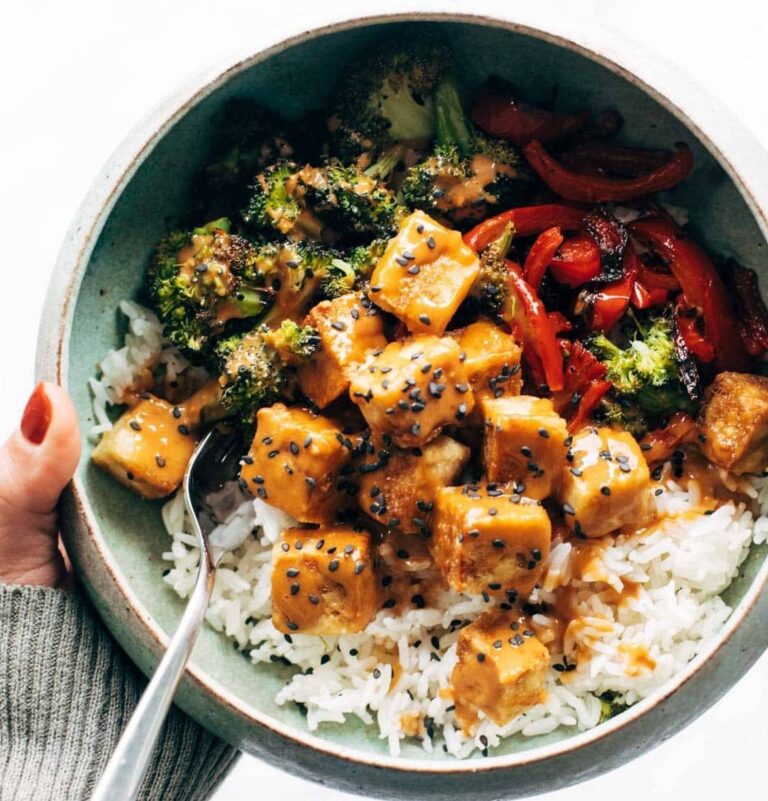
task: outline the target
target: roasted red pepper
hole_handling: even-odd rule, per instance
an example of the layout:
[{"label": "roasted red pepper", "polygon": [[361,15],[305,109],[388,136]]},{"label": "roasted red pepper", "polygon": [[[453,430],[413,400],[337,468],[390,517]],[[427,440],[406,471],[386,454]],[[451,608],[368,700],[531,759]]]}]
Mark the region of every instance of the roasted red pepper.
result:
[{"label": "roasted red pepper", "polygon": [[664,306],[668,300],[669,294],[667,290],[655,288],[646,288],[639,278],[635,282],[633,289],[631,301],[633,306],[639,309],[643,309],[660,306]]},{"label": "roasted red pepper", "polygon": [[667,461],[682,444],[695,441],[698,432],[695,421],[687,412],[677,412],[670,419],[665,427],[648,432],[640,442],[641,449],[644,453],[647,462],[651,464]]},{"label": "roasted red pepper", "polygon": [[661,168],[673,155],[668,151],[626,147],[598,141],[585,141],[573,145],[560,156],[562,164],[575,172],[586,173],[610,174],[629,178]]},{"label": "roasted red pepper", "polygon": [[713,263],[706,253],[688,237],[681,229],[668,219],[657,217],[638,220],[630,224],[631,234],[663,257],[683,290],[687,302],[701,310],[704,327],[704,337],[714,348],[714,363],[719,370],[749,371],[751,358],[740,338],[738,322],[726,288]]},{"label": "roasted red pepper", "polygon": [[525,279],[534,289],[538,290],[546,270],[559,247],[563,241],[563,236],[559,227],[550,227],[540,234],[528,252],[523,269]]},{"label": "roasted red pepper", "polygon": [[565,230],[579,229],[585,212],[578,208],[562,204],[544,204],[542,205],[513,208],[486,220],[464,234],[464,242],[478,253],[501,236],[509,223],[514,226],[514,236],[523,237],[538,234],[547,229],[555,226]]},{"label": "roasted red pepper", "polygon": [[507,311],[507,322],[511,325],[517,325],[521,332],[525,348],[535,352],[540,361],[546,384],[551,391],[560,391],[563,387],[563,375],[562,356],[555,332],[555,327],[537,293],[523,278],[521,266],[507,259],[506,263],[509,273],[510,307]]},{"label": "roasted red pepper", "polygon": [[623,271],[622,277],[616,281],[602,286],[590,296],[585,314],[588,325],[592,330],[605,331],[611,328],[624,314],[633,296],[638,270],[637,266],[638,260],[633,248],[629,246],[626,250],[622,261]]},{"label": "roasted red pepper", "polygon": [[671,291],[676,291],[680,289],[680,285],[676,277],[671,272],[664,272],[652,269],[640,258],[639,263],[638,278],[644,286],[650,289],[661,289]]},{"label": "roasted red pepper", "polygon": [[539,140],[532,140],[522,148],[531,167],[552,190],[561,197],[573,201],[590,203],[607,202],[622,202],[636,199],[653,193],[671,188],[685,179],[692,169],[693,161],[690,149],[683,144],[677,144],[675,153],[668,162],[658,169],[630,178],[610,178],[599,175],[585,175],[568,170],[548,153]]},{"label": "roasted red pepper", "polygon": [[572,419],[568,422],[568,428],[569,432],[576,432],[585,426],[588,422],[592,414],[602,398],[608,392],[612,386],[611,382],[606,380],[598,380],[591,383],[582,396],[576,413]]},{"label": "roasted red pepper", "polygon": [[753,270],[743,267],[731,259],[726,266],[728,271],[727,275],[733,288],[740,325],[741,338],[750,354],[757,356],[768,350],[768,310],[761,296],[757,275]]},{"label": "roasted red pepper", "polygon": [[584,426],[600,400],[611,387],[611,383],[605,380],[606,368],[600,361],[577,340],[572,343],[567,343],[570,353],[566,362],[564,372],[564,390],[553,394],[552,401],[557,412],[569,420],[569,430],[574,431]]},{"label": "roasted red pepper", "polygon": [[610,282],[618,280],[623,274],[623,259],[629,240],[627,229],[621,222],[602,208],[597,208],[585,215],[583,224],[585,230],[595,242],[598,248],[601,268],[600,278],[601,282]]},{"label": "roasted red pepper", "polygon": [[591,280],[600,274],[601,269],[600,252],[595,240],[587,234],[582,232],[564,241],[557,254],[550,262],[550,272],[557,281],[572,287],[577,287]]},{"label": "roasted red pepper", "polygon": [[510,91],[494,91],[494,87],[486,87],[475,102],[471,115],[474,122],[484,131],[490,135],[511,141],[516,144],[521,145],[533,139],[549,142],[566,138],[583,129],[589,120],[589,111],[565,114],[557,114],[520,102],[513,97]]},{"label": "roasted red pepper", "polygon": [[701,361],[707,363],[713,360],[715,353],[712,344],[705,339],[697,328],[698,318],[695,313],[691,314],[678,306],[676,313],[676,322],[678,330],[688,351]]}]

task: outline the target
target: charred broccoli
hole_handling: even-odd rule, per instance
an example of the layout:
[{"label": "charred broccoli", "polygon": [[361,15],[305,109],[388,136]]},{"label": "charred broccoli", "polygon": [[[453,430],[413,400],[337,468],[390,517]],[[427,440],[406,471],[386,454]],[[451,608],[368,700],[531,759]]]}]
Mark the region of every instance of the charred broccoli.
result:
[{"label": "charred broccoli", "polygon": [[507,207],[520,200],[521,178],[517,151],[508,143],[488,138],[476,132],[465,116],[456,82],[449,76],[440,81],[435,93],[436,127],[436,144],[432,156],[408,169],[402,188],[403,199],[410,207],[447,217],[454,221],[471,220],[486,215],[494,209]]},{"label": "charred broccoli", "polygon": [[269,166],[257,176],[250,189],[249,200],[243,212],[243,218],[246,224],[259,231],[269,231],[273,229],[294,239],[309,239],[321,241],[329,237],[324,225],[304,204],[304,188],[300,186],[298,176],[301,170],[298,164],[289,160],[281,160]]},{"label": "charred broccoli", "polygon": [[606,365],[606,377],[614,386],[603,403],[601,413],[610,422],[620,424],[637,437],[677,411],[696,412],[697,406],[690,398],[682,381],[672,323],[665,315],[655,315],[642,322],[634,315],[628,315],[634,330],[630,332],[624,347],[619,346],[601,333],[593,334],[584,344]]},{"label": "charred broccoli", "polygon": [[274,402],[290,391],[294,381],[296,367],[310,358],[320,348],[320,338],[314,329],[300,326],[292,321],[284,321],[279,328],[270,330],[265,325],[244,334],[235,334],[220,340],[215,347],[222,389],[221,404],[228,415],[236,418],[244,426],[252,428],[256,413],[260,407]]},{"label": "charred broccoli", "polygon": [[150,302],[164,324],[166,334],[173,343],[192,358],[201,355],[210,339],[223,333],[229,321],[261,316],[269,304],[272,293],[255,275],[258,250],[249,240],[229,233],[229,220],[222,218],[189,232],[172,232],[160,242],[148,269],[146,284]]},{"label": "charred broccoli", "polygon": [[251,100],[236,99],[229,102],[224,109],[221,124],[212,143],[208,165],[199,176],[195,195],[198,202],[198,213],[205,218],[223,215],[232,215],[241,210],[248,199],[248,185],[255,175],[274,162],[292,157],[295,149],[290,141],[285,125],[276,114]]},{"label": "charred broccoli", "polygon": [[509,286],[509,273],[505,260],[513,239],[514,231],[513,225],[509,224],[502,235],[483,250],[480,256],[480,271],[471,291],[471,295],[478,303],[482,312],[492,317],[499,316],[510,297]]},{"label": "charred broccoli", "polygon": [[407,210],[398,203],[394,194],[383,183],[400,160],[401,148],[393,148],[379,161],[364,171],[333,159],[321,167],[306,165],[300,168],[295,162],[285,161],[271,167],[258,175],[244,216],[246,223],[259,230],[277,229],[281,233],[295,239],[334,241],[342,235],[358,238],[362,235],[377,236],[391,236]]},{"label": "charred broccoli", "polygon": [[358,60],[343,78],[332,104],[332,112],[327,122],[330,138],[329,145],[331,154],[346,163],[355,163],[362,168],[369,166],[395,143],[433,139],[435,126],[432,94],[439,78],[451,65],[451,53],[442,42],[422,38],[419,42],[410,41],[393,51],[391,47],[381,49],[362,63]]}]

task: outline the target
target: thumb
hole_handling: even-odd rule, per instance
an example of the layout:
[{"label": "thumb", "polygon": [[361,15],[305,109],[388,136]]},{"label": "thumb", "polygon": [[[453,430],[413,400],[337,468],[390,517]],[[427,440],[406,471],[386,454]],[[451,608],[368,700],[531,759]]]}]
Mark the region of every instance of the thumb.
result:
[{"label": "thumb", "polygon": [[62,491],[73,475],[79,459],[80,443],[79,429],[75,409],[66,392],[54,383],[40,383],[33,392],[24,411],[21,423],[0,449],[0,582],[23,584],[56,584],[63,578],[64,566],[58,547],[56,504]]}]

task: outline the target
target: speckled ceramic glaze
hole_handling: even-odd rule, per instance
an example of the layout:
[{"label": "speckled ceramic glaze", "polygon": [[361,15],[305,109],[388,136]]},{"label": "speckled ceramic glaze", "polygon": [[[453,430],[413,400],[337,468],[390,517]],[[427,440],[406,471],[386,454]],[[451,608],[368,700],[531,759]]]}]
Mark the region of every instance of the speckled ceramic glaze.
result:
[{"label": "speckled ceramic glaze", "polygon": [[[620,108],[635,144],[664,145],[682,139],[693,147],[697,165],[693,176],[676,195],[676,202],[689,208],[698,233],[710,245],[763,272],[766,227],[759,196],[768,186],[765,157],[750,135],[699,88],[634,48],[618,48],[614,40],[581,45],[562,37],[502,21],[452,15],[414,15],[347,22],[306,33],[192,83],[134,132],[99,178],[68,235],[49,295],[39,344],[38,376],[64,384],[74,397],[85,430],[92,422],[87,380],[101,356],[122,341],[116,303],[137,291],[151,247],[182,209],[192,172],[201,160],[222,105],[229,97],[248,95],[291,116],[318,105],[331,87],[341,63],[379,38],[407,28],[438,26],[454,45],[470,88],[493,72],[513,80],[527,99],[568,98],[568,108]],[[582,780],[614,767],[666,739],[710,705],[740,677],[764,649],[768,640],[765,549],[755,548],[726,596],[735,609],[719,640],[667,689],[589,733],[559,731],[546,737],[510,739],[488,758],[458,761],[406,744],[401,758],[391,758],[375,731],[355,721],[309,734],[296,708],[276,706],[272,699],[288,675],[283,667],[253,665],[212,630],[204,630],[177,702],[189,713],[227,740],[292,772],[351,791],[392,798],[478,799],[525,796]],[[143,671],[151,672],[181,614],[182,604],[161,580],[161,554],[169,542],[161,527],[158,504],[144,502],[90,466],[88,442],[78,474],[63,503],[66,543],[81,579],[110,629]]]}]

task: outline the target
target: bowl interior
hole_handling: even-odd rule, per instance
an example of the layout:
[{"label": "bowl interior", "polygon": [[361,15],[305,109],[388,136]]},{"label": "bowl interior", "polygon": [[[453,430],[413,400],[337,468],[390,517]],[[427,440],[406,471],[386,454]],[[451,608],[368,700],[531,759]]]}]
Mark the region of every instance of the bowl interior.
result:
[{"label": "bowl interior", "polygon": [[[67,368],[67,381],[86,431],[93,422],[87,382],[100,358],[111,348],[122,345],[123,326],[116,309],[118,300],[136,295],[153,244],[183,213],[192,174],[203,158],[221,106],[231,97],[248,95],[290,116],[316,107],[331,89],[342,64],[377,39],[434,22],[398,22],[349,27],[295,44],[247,66],[214,91],[206,91],[149,151],[113,209],[95,245],[77,297]],[[693,147],[697,166],[691,179],[671,197],[674,203],[688,208],[702,239],[714,250],[732,255],[749,266],[758,267],[758,251],[765,242],[744,200],[720,166],[683,123],[639,86],[595,61],[551,42],[505,28],[469,22],[445,22],[438,25],[454,45],[463,80],[470,89],[494,72],[514,82],[527,100],[555,100],[562,110],[618,108],[625,118],[625,139],[633,144],[667,146],[681,139]],[[79,474],[92,512],[113,562],[149,615],[167,632],[173,632],[183,605],[160,577],[165,566],[160,556],[170,543],[160,524],[159,504],[143,502],[92,467],[88,460],[91,445],[86,442]],[[254,665],[213,630],[203,631],[193,661],[240,704],[304,731],[303,719],[294,706],[278,707],[272,699],[287,677],[287,668]],[[346,726],[327,725],[318,733],[325,739],[363,750],[384,752],[387,744],[362,724],[352,721]],[[764,551],[755,549],[727,594],[730,604],[738,602],[764,558]],[[527,749],[568,736],[560,731],[546,737],[507,740],[496,753]],[[225,714],[207,722],[229,739]],[[420,747],[405,745],[404,756],[425,757]],[[128,629],[116,632],[124,644],[136,638]]]}]

